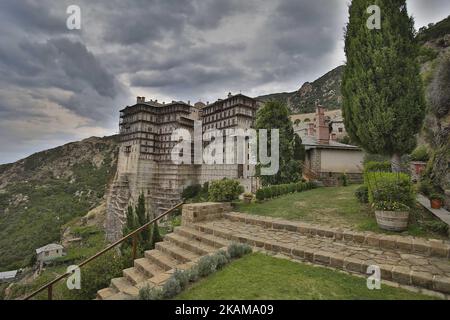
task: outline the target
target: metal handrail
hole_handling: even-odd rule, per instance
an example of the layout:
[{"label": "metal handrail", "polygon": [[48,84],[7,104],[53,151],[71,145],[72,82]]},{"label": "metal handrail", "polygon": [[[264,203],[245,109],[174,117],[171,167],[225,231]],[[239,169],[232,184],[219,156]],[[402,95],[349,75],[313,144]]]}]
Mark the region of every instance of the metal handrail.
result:
[{"label": "metal handrail", "polygon": [[[77,268],[80,268],[104,254],[117,246],[130,238],[133,238],[133,260],[137,259],[136,258],[137,240],[137,235],[145,229],[165,216],[182,206],[185,202],[181,202],[154,219],[143,225],[134,231],[113,243],[101,251],[89,258],[79,264]],[[71,271],[64,274],[56,278],[50,282],[43,286],[24,298],[24,300],[28,300],[46,289],[48,290],[48,300],[52,300],[53,290],[53,285],[65,278],[71,275],[75,271]]]}]

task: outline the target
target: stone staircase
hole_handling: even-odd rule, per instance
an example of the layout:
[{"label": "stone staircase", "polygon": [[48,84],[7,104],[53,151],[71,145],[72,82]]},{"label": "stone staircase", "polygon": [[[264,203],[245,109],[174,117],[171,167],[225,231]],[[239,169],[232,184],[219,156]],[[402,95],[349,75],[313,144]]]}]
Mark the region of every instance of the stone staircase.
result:
[{"label": "stone staircase", "polygon": [[209,203],[186,205],[183,208],[182,226],[175,229],[173,233],[166,235],[163,242],[157,244],[155,250],[145,252],[145,257],[135,260],[134,267],[123,271],[123,277],[111,280],[111,287],[98,291],[98,299],[128,299],[137,296],[139,289],[146,285],[155,286],[162,286],[176,269],[184,270],[193,265],[200,257],[210,254],[235,242],[246,243],[257,249],[285,255],[293,259],[329,267],[335,269],[366,276],[367,267],[374,264],[380,267],[382,280],[412,288],[419,291],[437,293],[448,299],[450,292],[450,242],[441,240],[432,240],[410,237],[378,234],[370,232],[360,232],[268,217],[257,216],[230,212],[230,205]]},{"label": "stone staircase", "polygon": [[155,287],[155,286],[162,287],[176,269],[183,270],[189,269],[193,265],[203,256],[213,253],[230,245],[231,241],[206,233],[200,232],[191,226],[191,223],[203,221],[221,216],[225,211],[229,210],[229,204],[209,204],[208,210],[204,210],[204,206],[192,205],[186,205],[183,209],[183,218],[185,225],[175,228],[174,232],[169,234],[164,237],[164,241],[157,243],[154,250],[145,251],[144,257],[135,260],[133,267],[123,270],[122,277],[118,278],[112,279],[109,287],[98,291],[97,296],[97,300],[123,300],[132,299],[137,297],[140,289],[146,286]]}]

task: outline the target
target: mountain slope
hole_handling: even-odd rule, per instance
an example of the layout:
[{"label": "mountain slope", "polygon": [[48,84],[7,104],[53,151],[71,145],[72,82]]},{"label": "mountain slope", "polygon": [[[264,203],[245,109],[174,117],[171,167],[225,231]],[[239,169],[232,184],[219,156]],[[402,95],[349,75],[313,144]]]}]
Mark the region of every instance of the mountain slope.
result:
[{"label": "mountain slope", "polygon": [[0,271],[24,266],[28,264],[36,248],[60,240],[61,226],[76,217],[85,215],[89,210],[99,205],[103,199],[108,183],[115,171],[118,147],[117,136],[101,138],[91,138],[78,142],[71,143],[57,148],[37,153],[14,164],[0,165]]},{"label": "mountain slope", "polygon": [[289,93],[288,92],[271,94],[257,97],[256,99],[264,102],[274,100],[282,102],[287,104],[290,110],[294,113],[309,113],[314,112],[316,100],[317,101],[329,110],[339,109],[341,106],[342,98],[340,89],[341,85],[344,66],[339,66],[311,83],[309,82],[304,83],[301,88],[297,91]]}]

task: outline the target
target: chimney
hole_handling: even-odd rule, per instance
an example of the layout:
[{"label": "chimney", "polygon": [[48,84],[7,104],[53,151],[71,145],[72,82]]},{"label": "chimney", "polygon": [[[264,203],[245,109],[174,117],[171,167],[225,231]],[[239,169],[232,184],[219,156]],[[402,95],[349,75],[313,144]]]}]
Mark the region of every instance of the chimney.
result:
[{"label": "chimney", "polygon": [[314,123],[310,122],[308,124],[308,134],[306,135],[311,136],[315,136],[315,130],[314,125],[315,127]]},{"label": "chimney", "polygon": [[330,136],[329,127],[325,122],[325,108],[317,103],[316,112],[316,129],[317,139],[318,143],[323,144],[328,144],[329,142]]},{"label": "chimney", "polygon": [[145,103],[145,97],[137,97],[137,103]]},{"label": "chimney", "polygon": [[228,94],[228,98],[231,98],[232,97],[232,93],[230,91]]}]

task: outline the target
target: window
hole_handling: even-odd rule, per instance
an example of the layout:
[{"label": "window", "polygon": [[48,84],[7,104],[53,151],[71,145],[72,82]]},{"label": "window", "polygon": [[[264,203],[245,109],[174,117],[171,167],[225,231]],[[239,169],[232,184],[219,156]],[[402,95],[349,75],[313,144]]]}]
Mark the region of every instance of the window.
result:
[{"label": "window", "polygon": [[343,131],[343,128],[339,128],[338,131],[340,133],[344,132]]}]

